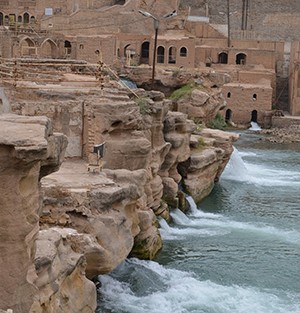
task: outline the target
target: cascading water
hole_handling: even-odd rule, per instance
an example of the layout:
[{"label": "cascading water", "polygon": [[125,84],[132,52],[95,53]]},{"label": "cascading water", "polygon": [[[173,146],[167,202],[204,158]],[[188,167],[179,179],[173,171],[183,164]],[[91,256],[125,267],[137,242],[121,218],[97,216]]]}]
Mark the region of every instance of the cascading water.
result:
[{"label": "cascading water", "polygon": [[197,206],[191,197],[186,197],[191,209],[187,215],[176,209],[171,212],[173,223],[169,225],[163,220],[160,221],[164,247],[155,262],[132,259],[126,261],[110,275],[100,276],[102,286],[99,290],[101,304],[98,311],[102,313],[149,313],[274,313],[300,313],[299,261],[300,257],[300,197],[299,193],[300,179],[300,153],[296,151],[256,149],[252,146],[246,149],[237,142],[238,147],[220,180],[210,196]]},{"label": "cascading water", "polygon": [[251,128],[250,126],[249,130],[256,131],[260,131],[261,129],[261,128],[257,123],[252,121],[250,124],[251,124]]}]

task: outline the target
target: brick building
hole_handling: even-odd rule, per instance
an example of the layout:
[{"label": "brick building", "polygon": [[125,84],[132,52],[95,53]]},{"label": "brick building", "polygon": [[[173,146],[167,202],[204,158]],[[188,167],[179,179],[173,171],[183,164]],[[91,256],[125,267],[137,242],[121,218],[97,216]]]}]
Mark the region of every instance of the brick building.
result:
[{"label": "brick building", "polygon": [[[105,64],[112,65],[117,62],[129,66],[137,66],[141,64],[153,65],[153,50],[155,38],[153,26],[153,19],[158,19],[160,23],[158,31],[156,57],[156,66],[179,68],[194,68],[209,67],[212,71],[227,72],[231,78],[231,85],[224,85],[224,97],[230,92],[234,95],[242,95],[246,105],[237,105],[236,111],[234,98],[227,99],[230,107],[232,120],[237,123],[249,121],[249,112],[257,111],[257,120],[260,121],[264,111],[271,110],[273,101],[276,97],[276,73],[282,72],[285,60],[284,50],[285,46],[283,42],[248,40],[229,40],[224,32],[208,23],[208,18],[190,16],[186,10],[178,12],[178,0],[167,0],[162,2],[131,0],[72,0],[64,1],[60,0],[52,1],[48,0],[40,1],[31,0],[23,1],[18,0],[10,1],[0,0],[0,18],[1,38],[0,53],[3,58],[21,57],[30,58],[59,58],[85,60],[91,63],[97,63],[100,55]],[[179,16],[172,18],[165,18],[166,13],[177,9]],[[140,9],[151,12],[153,18],[146,17],[139,13]],[[263,95],[259,96],[257,101],[251,100],[251,94]],[[241,114],[242,107],[245,111],[245,115]],[[245,89],[250,94],[244,95]]]}]

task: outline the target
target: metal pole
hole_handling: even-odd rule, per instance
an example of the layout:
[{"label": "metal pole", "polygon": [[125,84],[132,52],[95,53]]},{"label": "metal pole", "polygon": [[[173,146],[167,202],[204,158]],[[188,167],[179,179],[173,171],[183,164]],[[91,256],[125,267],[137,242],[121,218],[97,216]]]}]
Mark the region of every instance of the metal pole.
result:
[{"label": "metal pole", "polygon": [[153,56],[152,73],[152,77],[151,81],[152,85],[152,89],[154,87],[155,73],[156,58],[157,52],[157,41],[159,25],[159,20],[155,19],[154,20],[154,27],[155,31],[154,44]]},{"label": "metal pole", "polygon": [[231,44],[231,40],[230,36],[231,38],[230,27],[230,0],[227,0],[227,16],[228,32],[228,37],[227,44],[229,48]]}]

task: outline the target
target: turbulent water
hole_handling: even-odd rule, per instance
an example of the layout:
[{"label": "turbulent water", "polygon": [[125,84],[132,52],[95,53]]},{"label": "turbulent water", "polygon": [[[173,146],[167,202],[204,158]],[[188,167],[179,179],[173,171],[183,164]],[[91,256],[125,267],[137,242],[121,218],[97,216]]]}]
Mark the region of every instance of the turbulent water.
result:
[{"label": "turbulent water", "polygon": [[191,198],[187,198],[192,208],[187,216],[177,209],[172,212],[173,222],[170,226],[165,221],[161,221],[161,233],[164,240],[164,247],[155,262],[132,259],[126,261],[110,275],[100,276],[102,286],[99,290],[99,307],[97,312],[110,313],[186,313],[190,312],[199,313],[300,313],[300,152],[294,147],[268,146],[261,141],[258,135],[244,133],[239,141],[230,161],[217,185],[210,196],[197,207]]}]

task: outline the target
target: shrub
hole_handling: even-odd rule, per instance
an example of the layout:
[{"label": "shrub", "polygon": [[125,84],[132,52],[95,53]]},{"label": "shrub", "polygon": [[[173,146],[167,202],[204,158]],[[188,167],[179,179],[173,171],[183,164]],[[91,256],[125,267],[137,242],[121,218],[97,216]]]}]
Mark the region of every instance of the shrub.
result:
[{"label": "shrub", "polygon": [[142,98],[137,98],[134,100],[137,104],[139,106],[140,112],[142,115],[149,114],[151,112],[148,100],[147,98],[144,98],[140,97]]},{"label": "shrub", "polygon": [[208,125],[211,128],[216,129],[220,129],[222,130],[226,128],[227,126],[227,125],[223,116],[219,113],[218,112],[214,119],[209,122]]},{"label": "shrub", "polygon": [[177,101],[178,100],[184,96],[191,93],[194,88],[195,87],[191,84],[187,84],[176,90],[171,94],[170,99],[173,100]]},{"label": "shrub", "polygon": [[202,150],[206,145],[206,143],[203,137],[199,137],[198,142],[197,149]]}]

